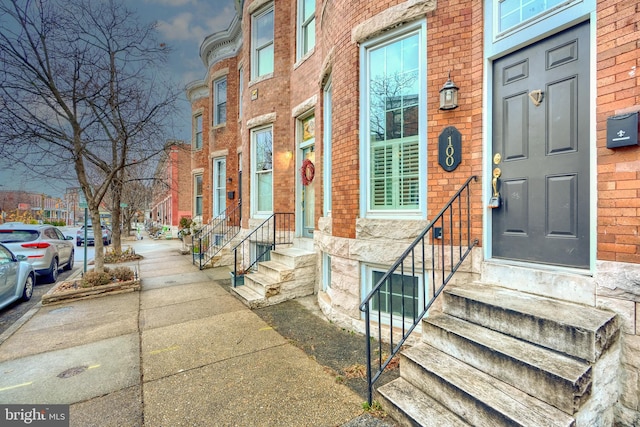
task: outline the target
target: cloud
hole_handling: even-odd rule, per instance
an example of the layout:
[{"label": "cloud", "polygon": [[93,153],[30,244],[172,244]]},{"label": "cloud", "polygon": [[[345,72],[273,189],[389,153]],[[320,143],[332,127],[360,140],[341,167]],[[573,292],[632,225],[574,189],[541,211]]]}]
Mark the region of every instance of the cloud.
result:
[{"label": "cloud", "polygon": [[[234,15],[235,11],[233,7],[227,5],[217,13],[213,13],[210,7],[203,7],[199,11],[197,7],[192,11],[185,11],[173,16],[166,20],[158,19],[158,30],[167,40],[174,41],[178,40],[187,41],[202,42],[204,38],[213,33],[227,29]],[[163,0],[177,2],[190,0]]]},{"label": "cloud", "polygon": [[197,0],[145,0],[146,3],[157,4],[169,6],[174,7],[179,7],[184,6],[190,4],[196,5],[198,2]]}]

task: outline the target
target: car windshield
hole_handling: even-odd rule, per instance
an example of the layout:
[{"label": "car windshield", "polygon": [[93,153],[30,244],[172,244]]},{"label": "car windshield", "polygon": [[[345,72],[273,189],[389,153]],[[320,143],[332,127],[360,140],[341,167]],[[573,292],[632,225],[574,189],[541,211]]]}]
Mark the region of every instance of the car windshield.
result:
[{"label": "car windshield", "polygon": [[26,242],[33,241],[37,239],[39,235],[38,231],[34,230],[0,230],[0,242],[5,243],[9,243]]}]

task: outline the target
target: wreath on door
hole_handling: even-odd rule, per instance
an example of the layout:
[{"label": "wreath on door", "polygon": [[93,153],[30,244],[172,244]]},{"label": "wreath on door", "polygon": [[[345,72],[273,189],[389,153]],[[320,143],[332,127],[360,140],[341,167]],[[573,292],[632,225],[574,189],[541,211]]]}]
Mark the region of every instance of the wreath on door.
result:
[{"label": "wreath on door", "polygon": [[303,186],[307,186],[313,181],[315,174],[315,168],[313,163],[309,159],[305,159],[302,164],[301,171],[301,177]]}]

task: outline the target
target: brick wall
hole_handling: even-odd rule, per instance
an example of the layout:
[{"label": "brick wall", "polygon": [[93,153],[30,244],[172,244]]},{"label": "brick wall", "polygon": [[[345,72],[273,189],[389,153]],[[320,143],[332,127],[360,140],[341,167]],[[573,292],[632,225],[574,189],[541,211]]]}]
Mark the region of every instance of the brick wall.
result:
[{"label": "brick wall", "polygon": [[190,167],[191,163],[191,143],[186,143],[177,146],[177,189],[177,213],[176,213],[178,224],[181,217],[184,216],[192,217],[192,191]]},{"label": "brick wall", "polygon": [[[227,113],[226,123],[213,127],[213,117],[208,124],[209,133],[208,160],[205,181],[203,215],[204,223],[212,219],[213,196],[212,169],[211,158],[219,156],[215,152],[227,152],[226,161],[226,170],[227,178],[231,178],[232,182],[227,182],[227,191],[235,191],[237,195],[238,186],[237,177],[237,145],[239,129],[238,117],[239,93],[238,88],[239,84],[238,61],[237,56],[217,62],[210,70],[210,75],[214,76],[210,84],[211,89],[209,103],[212,109],[214,100],[213,81],[223,77],[220,72],[229,71],[225,75],[227,82]],[[237,196],[233,200],[226,199],[227,207],[234,205],[237,201]]]},{"label": "brick wall", "polygon": [[[200,98],[192,103],[192,148],[190,175],[190,188],[192,208],[191,209],[193,215],[195,210],[194,200],[193,175],[191,172],[196,169],[204,168],[207,170],[208,159],[209,135],[208,129],[211,123],[211,106],[209,98]],[[195,118],[198,114],[202,114],[202,124],[203,128],[202,137],[202,149],[197,150],[193,150],[195,138]],[[203,193],[206,194],[205,185],[207,184],[205,180],[208,174],[204,172],[203,177]],[[204,207],[207,205],[203,197],[203,218],[205,214]]]},{"label": "brick wall", "polygon": [[[252,2],[245,2],[245,13],[242,24],[243,42],[241,54],[245,76],[246,87],[243,102],[243,122],[246,126],[247,121],[270,113],[276,113],[276,121],[273,125],[273,160],[274,164],[273,179],[274,211],[283,212],[294,212],[294,189],[293,174],[294,162],[288,160],[283,154],[294,150],[294,141],[291,137],[292,120],[290,102],[290,76],[292,64],[290,60],[292,53],[291,35],[292,15],[289,2],[277,1],[274,7],[274,71],[271,78],[251,80],[251,17],[246,12]],[[251,156],[250,143],[250,128],[242,136],[243,172],[243,217],[246,225],[251,212],[250,163]]]},{"label": "brick wall", "polygon": [[[477,174],[479,179],[482,168],[482,113],[483,15],[481,3],[461,0],[439,1],[435,11],[427,14],[427,139],[428,148],[427,159],[428,206],[429,216],[435,215],[466,180],[470,175]],[[365,20],[400,2],[372,1],[355,8],[350,2],[340,2],[327,4],[322,23],[324,53],[335,46],[335,61],[332,72],[333,78],[333,235],[339,237],[355,237],[355,223],[359,210],[359,88],[359,47],[351,41],[351,29]],[[438,164],[438,136],[446,126],[456,126],[462,135],[462,162],[454,172],[445,172]],[[450,73],[452,78],[460,88],[460,108],[450,111],[439,111],[439,91]],[[473,233],[480,239],[482,231],[481,180],[472,186],[474,215]]]},{"label": "brick wall", "polygon": [[640,263],[640,147],[628,147],[613,149],[606,149],[606,117],[640,110],[640,5],[635,0],[625,1],[598,1],[597,28],[597,165],[598,187],[598,211],[597,256],[598,260]]}]

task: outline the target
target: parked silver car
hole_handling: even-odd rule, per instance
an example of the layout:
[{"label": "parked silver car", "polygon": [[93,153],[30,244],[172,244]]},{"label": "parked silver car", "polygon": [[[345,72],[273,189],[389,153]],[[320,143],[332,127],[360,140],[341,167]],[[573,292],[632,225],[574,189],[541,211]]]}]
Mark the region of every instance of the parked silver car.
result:
[{"label": "parked silver car", "polygon": [[[104,247],[111,244],[112,238],[112,233],[110,229],[105,225],[101,223],[101,233]],[[95,245],[95,239],[93,226],[90,222],[87,226],[87,246],[91,246]],[[84,243],[84,239],[85,227],[84,225],[77,231],[76,238],[76,246],[82,246]]]},{"label": "parked silver car", "polygon": [[60,267],[70,270],[73,266],[74,260],[74,252],[73,237],[67,237],[56,227],[49,225],[36,225],[17,223],[0,225],[0,242],[18,256],[23,254],[33,267],[37,275],[45,276],[45,280],[52,283],[56,281]]},{"label": "parked silver car", "polygon": [[8,249],[4,245],[0,244],[0,309],[20,299],[24,301],[28,301],[32,297],[35,280],[35,273],[31,264],[27,262],[25,256],[16,256]]}]

